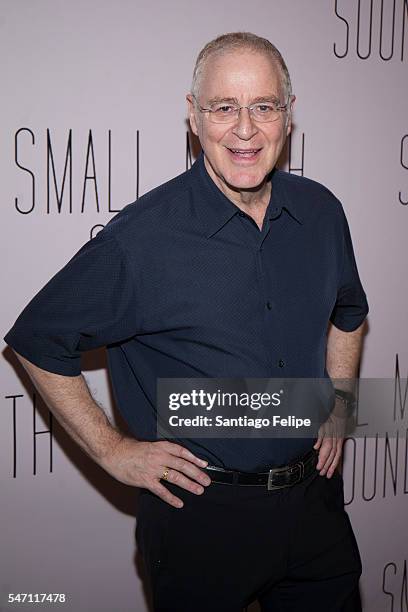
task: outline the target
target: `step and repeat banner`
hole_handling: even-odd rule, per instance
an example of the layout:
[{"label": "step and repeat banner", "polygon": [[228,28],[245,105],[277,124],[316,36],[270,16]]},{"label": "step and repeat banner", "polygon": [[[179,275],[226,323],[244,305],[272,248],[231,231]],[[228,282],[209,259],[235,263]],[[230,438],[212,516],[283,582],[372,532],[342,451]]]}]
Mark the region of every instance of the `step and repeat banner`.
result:
[{"label": "step and repeat banner", "polygon": [[[74,253],[128,203],[189,167],[200,151],[188,131],[185,95],[189,90],[195,58],[204,44],[221,32],[246,30],[268,38],[280,49],[288,65],[296,97],[293,131],[280,161],[282,169],[323,182],[342,202],[350,224],[359,271],[370,306],[360,377],[395,379],[395,393],[385,410],[393,410],[390,429],[367,438],[352,434],[346,439],[344,463],[345,501],[360,547],[364,567],[361,589],[365,612],[408,612],[408,540],[406,524],[408,505],[408,436],[401,420],[407,407],[408,329],[407,231],[408,227],[408,0],[268,0],[209,2],[194,0],[71,1],[0,2],[0,28],[2,103],[0,118],[2,329],[4,336],[28,301]],[[1,494],[0,610],[25,609],[28,604],[6,602],[10,593],[56,593],[52,603],[70,611],[147,611],[141,564],[134,542],[137,491],[114,481],[79,450],[48,411],[10,351],[3,343],[1,366],[0,456]],[[103,349],[83,356],[84,373],[95,398],[116,422],[125,428],[113,404]]]}]

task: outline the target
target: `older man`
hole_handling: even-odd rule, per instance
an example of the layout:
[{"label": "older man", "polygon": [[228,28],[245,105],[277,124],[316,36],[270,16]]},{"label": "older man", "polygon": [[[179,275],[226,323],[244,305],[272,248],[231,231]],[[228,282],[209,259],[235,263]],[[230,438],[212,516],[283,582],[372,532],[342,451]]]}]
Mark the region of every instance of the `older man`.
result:
[{"label": "older man", "polygon": [[[141,488],[136,538],[150,577],[155,610],[181,612],[217,611],[237,612],[257,597],[264,611],[330,612],[360,610],[357,587],[361,566],[357,545],[343,505],[342,479],[337,470],[343,440],[330,437],[279,439],[204,439],[158,440],[156,430],[156,384],[158,378],[294,377],[351,378],[357,374],[363,324],[368,308],[355,263],[348,226],[340,202],[321,184],[274,169],[291,126],[292,96],[289,74],[280,52],[268,41],[248,33],[225,34],[206,45],[197,58],[191,93],[187,97],[192,131],[199,137],[203,152],[190,170],[125,207],[98,236],[84,246],[29,304],[6,337],[56,417],[84,450],[112,476],[126,484]],[[92,397],[81,374],[80,352],[107,345],[110,373],[117,402],[134,436],[125,436],[112,426]]]}]

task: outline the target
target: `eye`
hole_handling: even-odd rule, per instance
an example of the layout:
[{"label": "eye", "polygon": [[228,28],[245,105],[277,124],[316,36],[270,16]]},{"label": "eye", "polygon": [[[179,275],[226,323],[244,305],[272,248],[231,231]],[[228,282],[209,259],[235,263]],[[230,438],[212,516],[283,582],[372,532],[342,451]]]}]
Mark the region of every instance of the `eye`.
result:
[{"label": "eye", "polygon": [[226,115],[231,114],[234,112],[235,108],[233,105],[224,103],[220,104],[212,105],[211,109],[213,112],[218,114],[219,115]]},{"label": "eye", "polygon": [[273,103],[259,103],[254,106],[254,111],[260,114],[268,114],[273,112],[277,110],[277,105]]}]

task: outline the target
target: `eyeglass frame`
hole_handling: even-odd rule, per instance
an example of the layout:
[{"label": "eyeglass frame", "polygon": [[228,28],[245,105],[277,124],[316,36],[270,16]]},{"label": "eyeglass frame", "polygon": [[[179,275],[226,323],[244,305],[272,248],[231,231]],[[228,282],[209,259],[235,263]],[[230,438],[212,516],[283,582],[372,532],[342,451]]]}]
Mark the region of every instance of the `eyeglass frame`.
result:
[{"label": "eyeglass frame", "polygon": [[[251,120],[261,123],[268,123],[273,122],[278,120],[279,115],[274,119],[269,120],[265,121],[260,121],[254,118],[252,112],[253,107],[258,104],[262,102],[258,102],[251,105],[245,106],[236,105],[236,109],[238,112],[237,116],[232,120],[227,121],[215,122],[213,123],[232,123],[238,120],[240,112],[244,108],[248,110]],[[215,111],[211,109],[207,108],[201,106],[193,93],[191,96],[194,100],[200,112],[214,113]],[[295,96],[289,95],[288,96],[286,104],[278,106],[276,109],[278,111],[287,111],[291,100]]]}]

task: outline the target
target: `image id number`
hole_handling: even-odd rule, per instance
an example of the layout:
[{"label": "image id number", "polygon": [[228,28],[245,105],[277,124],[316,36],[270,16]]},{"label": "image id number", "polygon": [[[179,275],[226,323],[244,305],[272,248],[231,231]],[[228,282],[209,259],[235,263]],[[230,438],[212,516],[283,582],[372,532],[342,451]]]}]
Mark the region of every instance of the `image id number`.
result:
[{"label": "image id number", "polygon": [[34,603],[32,604],[41,603],[62,603],[66,602],[66,594],[50,593],[20,593],[14,594],[10,593],[8,596],[8,603]]}]

